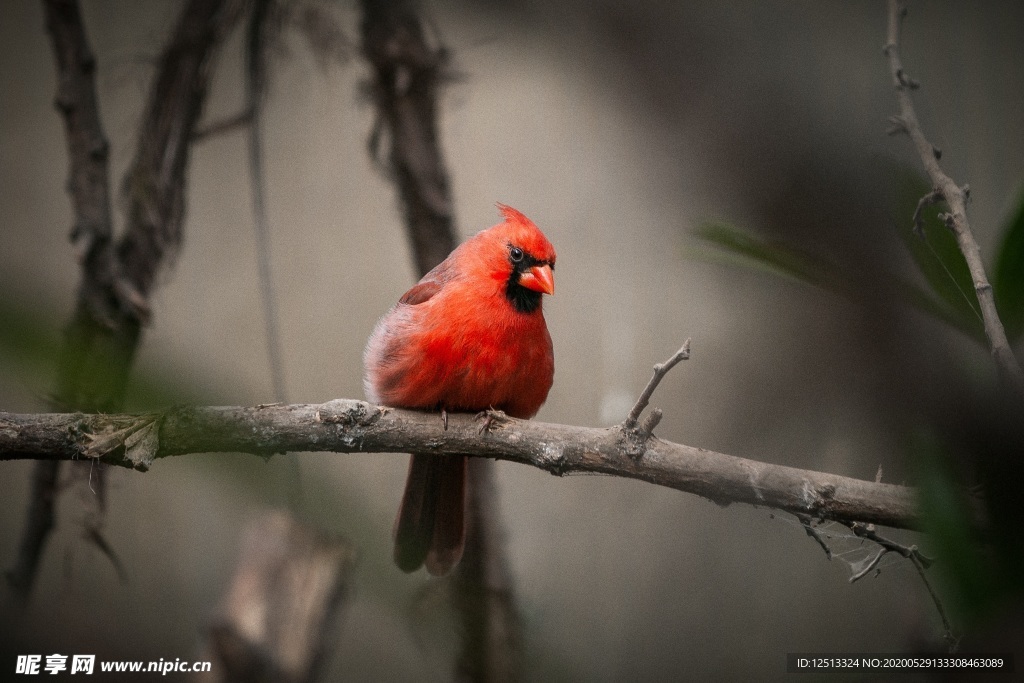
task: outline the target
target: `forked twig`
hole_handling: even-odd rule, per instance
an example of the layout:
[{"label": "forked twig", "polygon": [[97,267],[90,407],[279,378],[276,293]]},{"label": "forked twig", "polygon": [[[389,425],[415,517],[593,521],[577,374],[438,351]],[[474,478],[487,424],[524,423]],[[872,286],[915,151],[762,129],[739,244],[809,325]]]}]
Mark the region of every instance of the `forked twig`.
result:
[{"label": "forked twig", "polygon": [[[690,344],[691,340],[687,338],[683,345],[673,356],[663,363],[657,364],[653,368],[654,374],[632,408],[622,424],[622,428],[627,430],[636,427],[640,416],[649,403],[651,397],[663,378],[677,363],[690,357]],[[649,418],[645,423],[654,422],[650,426],[651,430],[660,420],[660,411],[656,411],[658,418]]]},{"label": "forked twig", "polygon": [[934,560],[923,554],[916,545],[905,545],[881,536],[876,532],[874,524],[865,524],[857,522],[852,524],[847,524],[856,536],[872,541],[880,546],[880,550],[878,554],[866,567],[850,578],[851,583],[868,574],[878,563],[882,556],[889,552],[895,552],[911,561],[925,586],[942,620],[944,630],[943,637],[952,652],[956,647],[959,641],[953,634],[951,625],[940,598],[926,576],[925,570],[933,564]]}]

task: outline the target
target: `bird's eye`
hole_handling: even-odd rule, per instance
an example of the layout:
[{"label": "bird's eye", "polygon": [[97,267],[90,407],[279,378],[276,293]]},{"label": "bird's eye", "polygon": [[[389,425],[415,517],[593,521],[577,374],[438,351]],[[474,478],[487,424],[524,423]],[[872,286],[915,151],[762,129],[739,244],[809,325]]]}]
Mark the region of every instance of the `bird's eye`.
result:
[{"label": "bird's eye", "polygon": [[524,258],[524,254],[523,250],[517,247],[511,247],[510,252],[510,259],[513,263],[517,263],[521,262]]}]

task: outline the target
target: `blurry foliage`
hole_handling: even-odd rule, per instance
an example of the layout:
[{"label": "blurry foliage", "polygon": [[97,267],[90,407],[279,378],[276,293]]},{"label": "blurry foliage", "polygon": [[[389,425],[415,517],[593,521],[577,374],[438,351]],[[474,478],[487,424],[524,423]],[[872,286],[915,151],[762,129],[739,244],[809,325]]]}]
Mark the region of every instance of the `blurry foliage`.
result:
[{"label": "blurry foliage", "polygon": [[[881,275],[882,282],[873,282],[901,301],[948,324],[987,348],[987,343],[972,281],[965,261],[951,232],[938,217],[943,211],[941,204],[928,206],[921,212],[922,236],[914,234],[912,219],[918,200],[930,191],[930,187],[920,175],[905,169],[895,169],[893,183],[896,193],[892,213],[896,233],[907,249],[927,287],[922,287],[903,277],[889,273]],[[737,257],[748,266],[766,270],[819,287],[855,300],[863,288],[865,275],[785,242],[766,239],[723,222],[709,222],[697,229],[698,238],[721,249],[722,255]],[[1024,332],[1024,192],[1022,192],[1015,215],[1002,230],[1003,240],[991,279],[997,304],[1011,344],[1019,340]]]},{"label": "blurry foliage", "polygon": [[[0,296],[0,357],[7,372],[14,372],[18,380],[33,388],[51,386],[62,348],[60,334],[52,318],[53,307],[37,301],[28,303]],[[201,388],[185,381],[181,373],[168,368],[160,371],[133,371],[127,391],[126,405],[128,410],[138,411],[188,403],[202,403],[214,393],[211,387]],[[51,400],[50,396],[40,395],[40,400]],[[103,368],[97,368],[95,372],[103,372]]]},{"label": "blurry foliage", "polygon": [[914,434],[908,447],[914,452],[918,465],[915,482],[921,514],[930,542],[930,548],[941,560],[940,571],[953,614],[962,620],[975,623],[993,607],[1001,593],[996,580],[998,572],[991,556],[980,547],[971,520],[973,516],[970,498],[963,489],[961,478],[957,476],[947,444],[931,429],[921,428]]},{"label": "blurry foliage", "polygon": [[[1024,549],[1018,489],[1024,478],[1024,465],[1018,457],[1024,446],[1021,430],[1004,395],[990,401],[991,392],[976,377],[963,394],[972,406],[951,406],[949,415],[913,410],[905,432],[911,436],[905,445],[917,467],[916,487],[925,532],[930,546],[941,561],[938,566],[953,613],[968,627],[994,615],[1007,598],[1024,593],[1024,577],[1019,569]],[[932,188],[917,172],[895,165],[892,170],[892,224],[916,267],[919,285],[909,278],[891,273],[863,274],[852,264],[834,262],[785,241],[772,240],[720,222],[701,225],[697,236],[714,247],[716,256],[812,285],[856,302],[868,291],[879,291],[960,331],[988,350],[972,279],[954,236],[938,216],[946,210],[942,201],[921,210],[921,235],[914,232],[913,216],[919,202]],[[1001,242],[990,277],[997,306],[1011,345],[1024,335],[1024,191],[1001,232]],[[979,532],[977,521],[982,505],[964,487],[967,481],[981,482],[986,532]]]},{"label": "blurry foliage", "polygon": [[995,264],[995,269],[992,277],[996,303],[1009,340],[1013,343],[1021,339],[1024,334],[1024,189],[1018,197],[1015,214],[1003,229],[1003,238]]}]

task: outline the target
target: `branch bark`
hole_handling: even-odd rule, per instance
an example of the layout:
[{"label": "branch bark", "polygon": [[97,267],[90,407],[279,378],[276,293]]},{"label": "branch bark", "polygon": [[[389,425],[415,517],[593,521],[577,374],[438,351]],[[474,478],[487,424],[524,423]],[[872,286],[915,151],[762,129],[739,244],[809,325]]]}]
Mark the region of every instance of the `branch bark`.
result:
[{"label": "branch bark", "polygon": [[435,414],[375,406],[359,400],[338,399],[321,404],[301,404],[246,407],[187,407],[149,415],[53,414],[0,414],[0,460],[33,459],[69,460],[95,458],[103,462],[146,471],[156,459],[190,453],[241,452],[267,456],[292,451],[323,451],[345,453],[408,453],[467,454],[530,465],[559,476],[574,473],[598,473],[636,479],[701,496],[720,505],[742,503],[847,523],[860,522],[914,530],[920,525],[912,488],[755,461],[650,437],[640,457],[630,455],[631,439],[621,427],[599,429],[502,418],[482,435],[474,415],[451,413],[446,431]]},{"label": "branch bark", "polygon": [[[910,91],[918,88],[920,84],[906,74],[900,55],[901,25],[907,9],[898,0],[889,0],[887,42],[884,51],[887,57],[899,109],[898,115],[894,117],[891,132],[904,132],[910,137],[933,186],[934,190],[922,199],[922,204],[932,203],[940,196],[950,208],[945,222],[953,232],[970,271],[981,312],[984,327],[992,354],[1005,384],[1013,389],[1018,397],[1024,397],[1024,374],[1010,347],[996,308],[992,287],[986,274],[980,251],[967,218],[966,209],[968,190],[966,186],[961,187],[944,172],[939,164],[941,153],[924,135],[917,119]],[[915,229],[918,224],[919,206],[915,214]]]}]

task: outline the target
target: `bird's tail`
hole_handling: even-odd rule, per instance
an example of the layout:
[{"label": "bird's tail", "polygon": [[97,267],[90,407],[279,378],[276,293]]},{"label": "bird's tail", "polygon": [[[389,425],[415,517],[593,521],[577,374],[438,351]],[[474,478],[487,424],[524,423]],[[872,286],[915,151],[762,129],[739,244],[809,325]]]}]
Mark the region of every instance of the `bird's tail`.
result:
[{"label": "bird's tail", "polygon": [[429,573],[439,577],[449,572],[461,559],[465,542],[465,509],[467,478],[467,458],[463,456],[424,454],[411,454],[406,485],[394,528],[394,559],[399,568],[406,572],[413,572],[425,564]]}]

